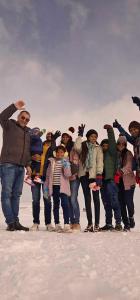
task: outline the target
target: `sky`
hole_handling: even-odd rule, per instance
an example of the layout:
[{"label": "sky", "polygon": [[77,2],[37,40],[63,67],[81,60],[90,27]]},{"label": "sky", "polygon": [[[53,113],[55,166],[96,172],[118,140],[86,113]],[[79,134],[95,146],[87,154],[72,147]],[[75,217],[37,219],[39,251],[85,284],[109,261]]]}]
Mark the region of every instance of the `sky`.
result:
[{"label": "sky", "polygon": [[[69,126],[74,126],[77,133],[77,126],[81,123],[86,123],[86,131],[92,127],[99,132],[99,140],[107,136],[102,126],[106,123],[112,123],[116,117],[127,129],[130,120],[139,120],[139,109],[131,102],[131,96],[140,96],[140,69],[139,65],[140,51],[140,0],[42,0],[0,0],[0,111],[19,99],[25,99],[26,108],[31,114],[30,127],[38,126],[50,130],[57,130],[66,131]],[[0,137],[0,144],[3,138]]]}]

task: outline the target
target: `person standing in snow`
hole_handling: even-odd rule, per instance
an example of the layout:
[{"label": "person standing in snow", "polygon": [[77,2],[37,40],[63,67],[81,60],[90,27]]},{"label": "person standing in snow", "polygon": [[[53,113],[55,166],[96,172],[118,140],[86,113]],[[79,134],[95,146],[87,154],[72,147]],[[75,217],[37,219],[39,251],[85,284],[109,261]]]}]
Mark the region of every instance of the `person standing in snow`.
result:
[{"label": "person standing in snow", "polygon": [[[27,126],[30,120],[30,113],[24,110],[23,109],[25,104],[23,100],[20,100],[8,106],[5,110],[0,113],[0,123],[2,127],[3,131],[3,144],[1,152],[0,160],[1,168],[1,186],[2,184],[1,199],[2,209],[7,225],[7,230],[10,231],[21,230],[28,231],[30,228],[25,227],[20,224],[18,216],[19,212],[19,208],[20,198],[22,192],[24,177],[25,168],[26,168],[27,174],[31,177],[31,170],[30,166],[31,162],[30,149],[30,138],[29,129]],[[11,117],[17,110],[21,110],[16,120],[10,119]]]},{"label": "person standing in snow", "polygon": [[[33,220],[33,224],[30,230],[35,231],[39,230],[40,218],[40,209],[41,189],[43,188],[43,184],[46,179],[46,172],[48,165],[48,159],[53,156],[53,152],[56,148],[56,139],[61,135],[60,131],[57,131],[53,134],[52,132],[48,131],[46,135],[46,139],[43,143],[43,151],[41,155],[40,166],[39,175],[42,182],[42,184],[41,184],[35,181],[33,186],[31,186],[32,196],[32,208]],[[54,228],[51,223],[51,200],[52,199],[43,197],[44,205],[44,214],[46,229],[48,231],[54,231]],[[32,180],[33,182],[36,175],[35,171],[32,175]]]},{"label": "person standing in snow", "polygon": [[[85,125],[81,124],[78,129],[78,137],[75,142],[74,147],[74,149],[78,152],[80,156],[80,160],[78,176],[79,176],[83,191],[85,200],[86,214],[87,214],[88,224],[84,232],[88,232],[99,231],[100,212],[100,208],[99,189],[100,188],[102,184],[103,162],[103,154],[102,149],[98,144],[97,142],[98,134],[94,129],[90,129],[87,133],[86,136],[87,140],[86,141],[82,141]],[[94,229],[93,226],[92,218],[91,201],[90,184],[95,184],[96,188],[92,190],[93,199],[94,203],[95,219]]]},{"label": "person standing in snow", "polygon": [[116,172],[117,154],[117,150],[114,132],[112,126],[107,124],[103,128],[107,130],[108,138],[109,139],[106,139],[102,140],[101,144],[102,150],[103,148],[104,160],[104,161],[103,183],[100,192],[101,190],[101,195],[105,211],[106,225],[100,228],[101,231],[110,231],[114,229],[113,225],[112,224],[112,218],[113,216],[112,211],[114,212],[114,216],[116,224],[115,225],[115,230],[120,231],[122,230],[121,219],[121,213],[120,204],[118,198],[118,189],[117,185],[114,180],[114,177]]},{"label": "person standing in snow", "polygon": [[80,224],[80,211],[78,199],[78,194],[80,183],[80,181],[78,177],[79,163],[79,156],[78,152],[74,149],[74,143],[72,139],[75,129],[72,127],[70,127],[67,131],[62,134],[61,143],[63,145],[64,145],[67,151],[71,167],[71,171],[72,175],[69,179],[70,181],[70,185],[71,195],[69,198],[69,213],[70,219],[71,229],[75,231],[79,231],[81,229]]},{"label": "person standing in snow", "polygon": [[[56,156],[55,158],[51,158],[49,159],[49,163],[46,174],[46,180],[44,184],[44,196],[47,200],[48,199],[52,196],[53,196],[53,207],[55,226],[55,231],[58,232],[72,232],[72,231],[69,224],[69,207],[68,198],[70,195],[70,189],[69,178],[71,175],[71,170],[69,161],[65,158],[64,157],[66,150],[64,146],[61,145],[56,148]],[[64,224],[64,228],[62,228],[60,224],[59,213],[60,200],[61,200],[61,204],[63,211]]]}]

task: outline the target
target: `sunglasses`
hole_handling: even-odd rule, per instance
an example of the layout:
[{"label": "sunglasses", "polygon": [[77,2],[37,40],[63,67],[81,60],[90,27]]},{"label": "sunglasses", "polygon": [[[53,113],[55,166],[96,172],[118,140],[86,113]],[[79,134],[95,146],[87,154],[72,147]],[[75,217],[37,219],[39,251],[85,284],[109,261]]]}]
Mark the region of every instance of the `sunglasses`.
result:
[{"label": "sunglasses", "polygon": [[21,116],[21,119],[27,122],[31,121],[30,120],[30,119],[23,116]]}]

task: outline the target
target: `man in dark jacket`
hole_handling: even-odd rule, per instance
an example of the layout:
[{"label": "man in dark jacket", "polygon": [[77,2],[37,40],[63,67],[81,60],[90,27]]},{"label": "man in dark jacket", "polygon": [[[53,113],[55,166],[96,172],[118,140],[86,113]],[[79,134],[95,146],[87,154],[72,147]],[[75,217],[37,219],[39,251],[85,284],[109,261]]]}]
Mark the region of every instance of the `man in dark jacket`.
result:
[{"label": "man in dark jacket", "polygon": [[112,211],[114,211],[114,216],[116,223],[115,230],[120,231],[118,230],[122,230],[121,221],[121,211],[119,202],[118,197],[118,189],[116,184],[114,181],[114,177],[116,169],[117,150],[114,132],[112,126],[108,125],[103,126],[105,127],[103,128],[107,130],[108,138],[109,139],[104,139],[101,143],[104,155],[104,167],[103,180],[103,184],[101,190],[101,195],[106,215],[106,225],[99,230],[111,230],[113,229],[112,222]]},{"label": "man in dark jacket", "polygon": [[[19,222],[18,213],[19,215],[19,207],[20,197],[22,193],[24,174],[24,166],[28,174],[31,175],[30,160],[30,141],[29,128],[26,126],[30,120],[30,115],[28,111],[23,110],[25,103],[21,100],[20,100],[13,104],[12,104],[0,113],[0,123],[2,127],[3,131],[3,144],[1,152],[0,160],[1,170],[1,179],[2,189],[1,196],[2,210],[8,225],[7,229],[8,231],[21,230],[28,231],[29,228],[22,226]],[[17,121],[9,118],[18,110],[22,110],[18,115]]]}]

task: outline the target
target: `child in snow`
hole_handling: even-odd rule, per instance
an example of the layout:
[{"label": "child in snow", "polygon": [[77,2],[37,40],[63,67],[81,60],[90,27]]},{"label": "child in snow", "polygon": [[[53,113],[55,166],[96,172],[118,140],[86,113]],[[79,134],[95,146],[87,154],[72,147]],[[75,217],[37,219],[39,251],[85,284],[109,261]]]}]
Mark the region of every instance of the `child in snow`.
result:
[{"label": "child in snow", "polygon": [[78,179],[79,161],[79,155],[73,146],[74,146],[73,138],[73,134],[75,131],[74,127],[70,127],[69,129],[62,134],[61,143],[61,144],[65,146],[66,149],[68,154],[71,167],[71,171],[72,175],[70,178],[70,187],[71,195],[69,198],[69,216],[72,230],[77,231],[79,231],[81,227],[80,226],[80,211],[78,199],[78,193],[80,182],[79,177]]},{"label": "child in snow", "polygon": [[86,214],[87,214],[88,224],[85,230],[85,232],[89,232],[98,231],[99,229],[100,209],[100,205],[99,192],[98,188],[92,190],[94,205],[95,216],[95,220],[94,229],[93,228],[92,216],[91,203],[91,196],[90,189],[89,185],[92,183],[96,183],[96,186],[101,186],[102,184],[103,162],[103,154],[102,149],[98,144],[97,142],[98,134],[94,129],[90,129],[87,133],[86,136],[87,140],[86,141],[82,141],[84,130],[85,125],[81,124],[78,129],[78,137],[74,145],[74,149],[79,153],[80,157],[79,169],[78,176],[79,176],[83,191],[85,200]]},{"label": "child in snow", "polygon": [[135,177],[133,170],[133,156],[131,152],[127,148],[127,140],[125,136],[119,136],[117,143],[118,154],[117,165],[117,175],[119,175],[119,181],[117,177],[117,181],[119,190],[119,199],[121,208],[122,220],[124,224],[124,230],[127,231],[135,227],[134,214],[134,204],[133,200],[136,182]]},{"label": "child in snow", "polygon": [[[65,158],[64,157],[66,151],[65,147],[60,145],[61,146],[56,147],[56,156],[55,158],[51,158],[49,159],[49,163],[46,174],[46,180],[44,184],[44,197],[47,198],[53,196],[53,209],[55,225],[55,230],[58,232],[72,232],[72,231],[69,224],[69,207],[68,198],[70,195],[70,189],[69,178],[71,175],[71,170],[69,161]],[[59,217],[59,209],[60,201],[61,199],[61,204],[63,211],[64,225],[64,229],[61,228]]]},{"label": "child in snow", "polygon": [[[41,185],[42,181],[40,177],[40,171],[41,159],[41,155],[43,151],[43,143],[41,139],[41,137],[46,131],[45,129],[41,130],[37,127],[36,127],[32,129],[31,129],[30,133],[31,137],[31,157],[32,161],[31,163],[32,175],[35,176],[33,180],[34,182],[39,183],[40,183]],[[33,185],[31,178],[27,177],[25,179],[26,184],[27,183]]]}]

